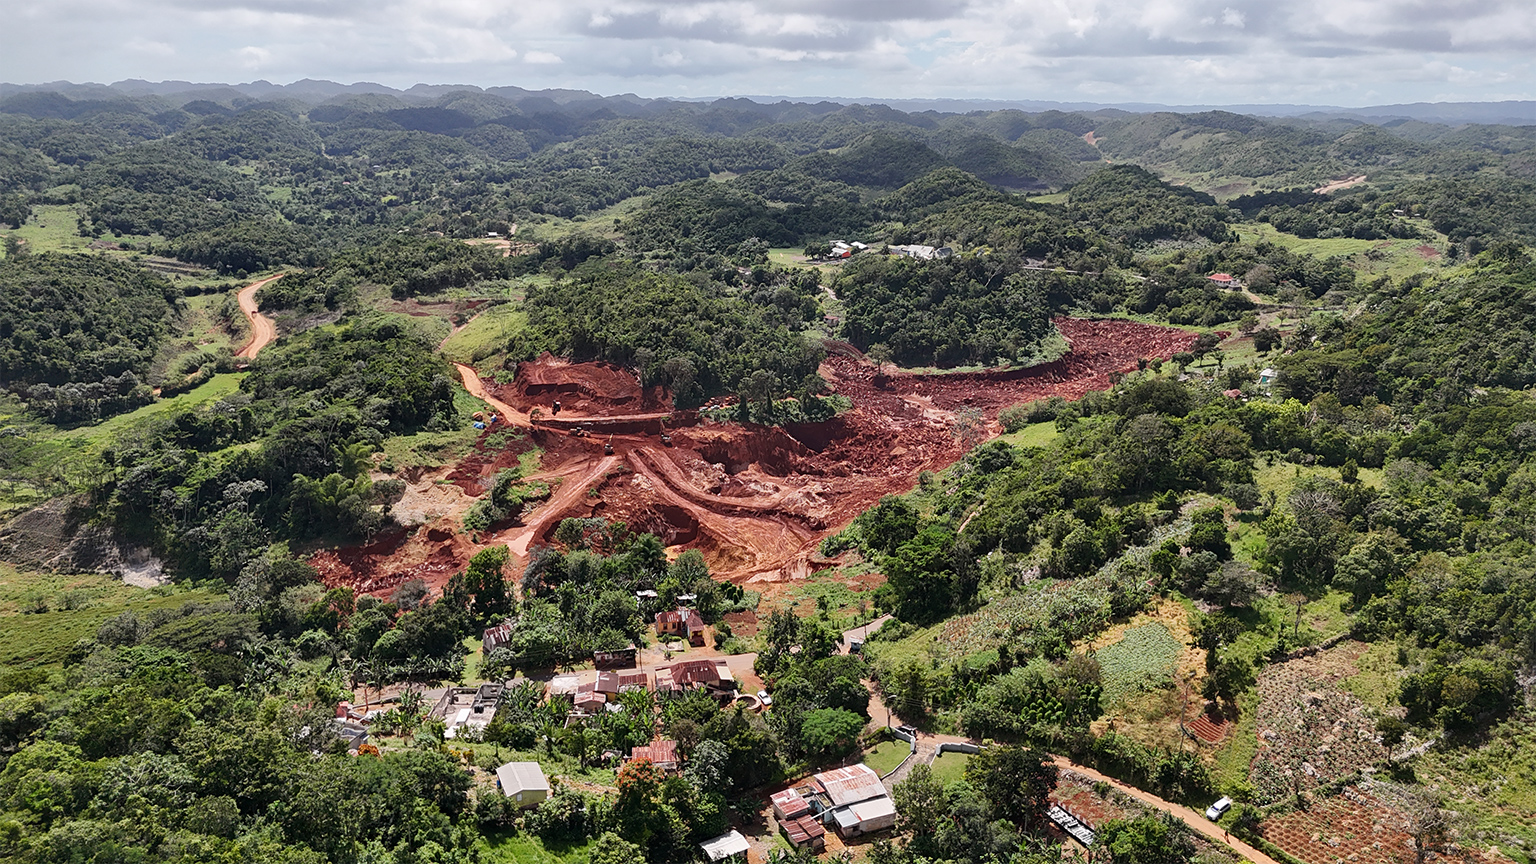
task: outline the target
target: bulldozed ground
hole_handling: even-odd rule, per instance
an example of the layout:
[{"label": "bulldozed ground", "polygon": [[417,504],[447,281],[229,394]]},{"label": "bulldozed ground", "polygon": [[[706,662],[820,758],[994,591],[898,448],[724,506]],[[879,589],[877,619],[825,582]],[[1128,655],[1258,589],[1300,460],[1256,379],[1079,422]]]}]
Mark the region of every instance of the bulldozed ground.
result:
[{"label": "bulldozed ground", "polygon": [[[384,533],[366,545],[322,550],[311,559],[328,585],[349,585],[363,592],[386,595],[407,579],[420,578],[437,591],[480,547],[506,543],[522,566],[531,548],[548,543],[562,518],[599,517],[658,535],[673,553],[699,548],[718,577],[764,589],[806,578],[829,562],[819,556],[817,545],[883,496],[910,490],[922,471],[942,469],[962,457],[966,446],[955,433],[957,416],[979,417],[988,438],[1002,432],[995,419],[1000,408],[1051,396],[1077,399],[1091,390],[1104,390],[1143,359],[1167,358],[1193,344],[1194,333],[1128,321],[1059,319],[1057,324],[1073,350],[1059,360],[1034,367],[934,375],[886,374],[855,355],[832,355],[820,369],[833,391],[850,399],[853,407],[828,422],[777,427],[709,422],[692,411],[673,411],[668,395],[659,388],[643,389],[629,371],[609,364],[568,362],[550,358],[520,365],[512,384],[482,380],[470,366],[458,366],[466,389],[498,414],[468,458],[416,480],[414,487],[449,482],[465,494],[441,496],[443,510],[421,526]],[[471,538],[458,529],[463,510],[487,492],[496,473],[519,463],[519,455],[535,447],[543,450],[539,466],[526,479],[550,484],[552,496],[508,523]],[[486,446],[509,425],[525,431],[512,446]]]}]

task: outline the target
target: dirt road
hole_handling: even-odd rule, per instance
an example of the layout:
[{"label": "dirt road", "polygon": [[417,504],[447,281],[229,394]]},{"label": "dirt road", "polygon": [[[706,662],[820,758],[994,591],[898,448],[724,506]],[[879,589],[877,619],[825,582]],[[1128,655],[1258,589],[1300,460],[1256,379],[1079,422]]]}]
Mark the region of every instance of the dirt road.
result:
[{"label": "dirt road", "polygon": [[517,526],[494,538],[494,542],[505,542],[520,561],[526,558],[531,543],[547,529],[551,521],[557,518],[587,494],[588,490],[600,484],[608,473],[619,467],[620,459],[616,456],[609,456],[575,467],[568,463],[555,472],[547,472],[531,475],[528,480],[547,482],[559,480],[559,486],[549,500],[537,509],[533,518],[525,525]]},{"label": "dirt road", "polygon": [[1190,828],[1217,843],[1224,844],[1253,864],[1279,864],[1274,859],[1229,834],[1220,827],[1206,819],[1203,815],[1183,806],[1165,800],[1059,756],[1052,756],[1059,769],[1069,769],[1093,780],[1106,783],[1144,804],[1173,815],[1181,820]]},{"label": "dirt road", "polygon": [[1312,190],[1316,194],[1325,194],[1362,184],[1366,181],[1367,175],[1355,175],[1342,180],[1334,181]]},{"label": "dirt road", "polygon": [[274,321],[259,313],[255,296],[261,288],[281,278],[283,273],[254,283],[240,290],[237,295],[237,301],[242,312],[248,320],[252,333],[250,340],[236,353],[235,357],[246,358],[254,358],[258,352],[275,338],[276,334]]},{"label": "dirt road", "polygon": [[501,417],[511,424],[527,428],[531,425],[529,415],[518,411],[510,405],[495,398],[488,393],[477,373],[471,366],[456,363],[455,366],[467,391],[473,396],[485,402],[497,411]]}]

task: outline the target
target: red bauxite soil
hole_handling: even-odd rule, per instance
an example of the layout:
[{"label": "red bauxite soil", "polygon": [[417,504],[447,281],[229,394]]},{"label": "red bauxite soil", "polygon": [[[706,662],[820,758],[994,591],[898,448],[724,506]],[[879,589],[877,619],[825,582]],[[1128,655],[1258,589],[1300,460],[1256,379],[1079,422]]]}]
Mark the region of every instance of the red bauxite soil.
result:
[{"label": "red bauxite soil", "polygon": [[[964,454],[951,429],[957,411],[979,409],[993,435],[1000,408],[1053,395],[1073,399],[1111,386],[1111,377],[1135,370],[1139,359],[1166,358],[1193,345],[1194,333],[1125,321],[1060,319],[1056,323],[1073,347],[1063,359],[1032,368],[931,375],[878,375],[871,365],[847,356],[831,356],[820,371],[835,391],[852,399],[854,408],[829,422],[777,428],[699,423],[694,412],[669,412],[670,401],[659,387],[644,392],[630,372],[609,364],[575,364],[547,358],[518,367],[515,385],[480,383],[493,408],[520,423],[536,408],[543,416],[528,433],[532,442],[545,449],[540,471],[528,478],[550,482],[556,490],[550,501],[524,516],[523,524],[500,527],[473,542],[456,532],[456,520],[448,516],[411,534],[391,533],[364,547],[323,551],[312,558],[328,585],[349,584],[364,592],[386,594],[405,579],[421,577],[437,590],[481,547],[505,542],[521,562],[531,547],[548,543],[561,518],[596,515],[657,534],[675,550],[700,548],[717,576],[740,582],[773,582],[805,577],[811,572],[818,544],[884,495],[910,490],[921,471],[942,469]],[[495,471],[513,464],[526,442],[499,455],[478,450],[444,475],[473,497],[484,494]],[[591,438],[570,437],[569,426],[591,425]],[[663,424],[672,436],[672,447],[659,442]],[[554,400],[562,402],[562,413],[552,418]]]}]

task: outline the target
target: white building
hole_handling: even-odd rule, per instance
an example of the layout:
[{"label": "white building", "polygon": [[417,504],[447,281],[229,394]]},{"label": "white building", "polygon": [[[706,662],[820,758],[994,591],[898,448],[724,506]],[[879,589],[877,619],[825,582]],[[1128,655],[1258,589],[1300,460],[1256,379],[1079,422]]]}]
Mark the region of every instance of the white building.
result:
[{"label": "white building", "polygon": [[936,247],[918,244],[910,244],[908,245],[894,245],[887,247],[892,253],[902,257],[908,257],[920,260],[944,259],[953,256],[953,250],[949,247]]},{"label": "white building", "polygon": [[533,807],[548,797],[550,790],[550,785],[538,762],[512,762],[499,767],[496,772],[498,785],[503,793],[523,808]]},{"label": "white building", "polygon": [[749,845],[744,836],[734,829],[727,834],[711,839],[700,844],[709,860],[714,862],[746,855]]}]

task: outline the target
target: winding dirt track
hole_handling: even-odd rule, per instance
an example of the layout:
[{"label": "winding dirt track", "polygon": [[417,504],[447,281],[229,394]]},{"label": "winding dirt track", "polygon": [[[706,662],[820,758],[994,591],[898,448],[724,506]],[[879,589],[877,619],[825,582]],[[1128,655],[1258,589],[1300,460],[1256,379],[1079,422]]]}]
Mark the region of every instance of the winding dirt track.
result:
[{"label": "winding dirt track", "polygon": [[275,323],[259,312],[255,296],[261,288],[281,278],[283,273],[253,283],[240,290],[236,296],[240,308],[250,324],[252,332],[251,338],[234,356],[242,358],[254,358],[260,350],[272,341],[276,337]]}]

